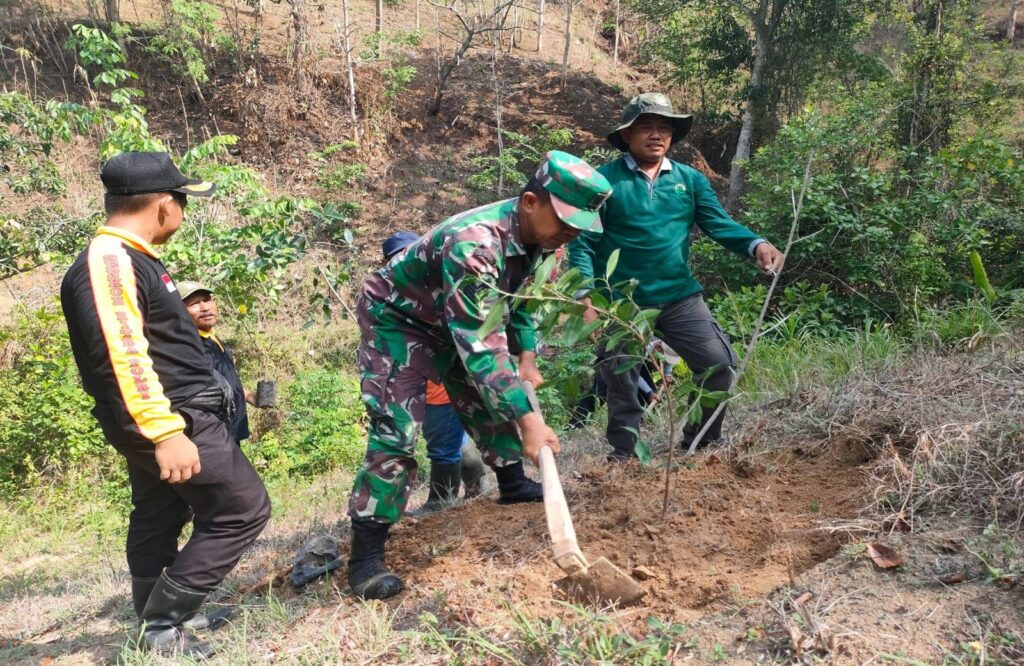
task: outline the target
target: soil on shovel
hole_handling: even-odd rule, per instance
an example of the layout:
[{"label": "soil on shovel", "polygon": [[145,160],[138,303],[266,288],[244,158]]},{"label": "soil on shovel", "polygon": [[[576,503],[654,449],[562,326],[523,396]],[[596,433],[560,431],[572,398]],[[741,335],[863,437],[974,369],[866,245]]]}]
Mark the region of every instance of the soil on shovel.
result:
[{"label": "soil on shovel", "polygon": [[[604,556],[640,581],[648,593],[636,610],[638,620],[650,615],[686,620],[721,607],[764,596],[780,586],[790,584],[794,576],[835,554],[843,542],[820,528],[825,520],[853,517],[865,503],[866,479],[857,466],[862,462],[825,454],[812,458],[796,458],[791,454],[755,468],[726,464],[713,455],[679,469],[672,478],[672,503],[662,520],[663,472],[632,464],[624,466],[590,466],[574,479],[563,479],[581,547],[589,557]],[[387,561],[405,580],[409,589],[397,602],[435,608],[440,601],[446,610],[485,621],[489,613],[506,613],[504,608],[485,608],[480,600],[501,597],[544,616],[559,609],[553,582],[564,575],[552,562],[542,504],[499,506],[490,497],[416,520],[406,519],[393,531]]]}]

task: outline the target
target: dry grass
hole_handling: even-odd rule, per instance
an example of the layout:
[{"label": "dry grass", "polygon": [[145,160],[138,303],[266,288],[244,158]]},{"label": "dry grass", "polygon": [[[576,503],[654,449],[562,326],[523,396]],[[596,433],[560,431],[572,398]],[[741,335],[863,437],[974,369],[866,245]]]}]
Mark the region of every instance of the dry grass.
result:
[{"label": "dry grass", "polygon": [[750,457],[769,449],[797,444],[807,450],[822,446],[861,445],[874,460],[870,471],[876,484],[875,505],[882,524],[896,530],[914,526],[919,517],[929,512],[978,517],[1018,532],[1024,524],[1024,434],[1019,417],[1024,409],[1024,338],[1005,335],[963,351],[919,349],[880,365],[857,368],[824,390],[803,390],[744,409],[746,419],[733,438],[736,455]]}]

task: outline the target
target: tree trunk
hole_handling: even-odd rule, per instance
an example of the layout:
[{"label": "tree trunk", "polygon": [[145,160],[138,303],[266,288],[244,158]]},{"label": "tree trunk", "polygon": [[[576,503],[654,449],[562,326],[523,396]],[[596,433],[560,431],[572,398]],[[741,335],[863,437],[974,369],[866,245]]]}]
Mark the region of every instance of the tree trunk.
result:
[{"label": "tree trunk", "polygon": [[439,113],[443,96],[446,90],[447,82],[455,68],[471,45],[476,32],[470,32],[459,45],[453,57],[442,65],[439,71],[437,84],[435,90],[435,96],[428,110],[430,115],[436,115]]},{"label": "tree trunk", "polygon": [[375,33],[382,33],[383,7],[383,0],[376,0],[375,9]]},{"label": "tree trunk", "polygon": [[614,30],[613,64],[616,65],[618,64],[620,33],[620,10],[621,0],[616,0],[615,7]]},{"label": "tree trunk", "polygon": [[305,55],[308,38],[308,25],[305,12],[304,0],[291,0],[292,16],[295,32],[292,59],[294,74],[294,82],[298,92],[304,92],[306,88]]},{"label": "tree trunk", "polygon": [[350,35],[350,27],[348,9],[348,0],[342,0],[343,24],[343,47],[347,74],[349,93],[350,115],[354,134],[357,141],[359,140],[359,135],[357,117],[357,107],[355,83],[353,66],[351,54]]},{"label": "tree trunk", "polygon": [[1011,0],[1010,5],[1010,9],[1006,34],[1006,40],[1012,44],[1015,40],[1017,16],[1019,3],[1018,0]]},{"label": "tree trunk", "polygon": [[105,17],[108,24],[111,24],[120,21],[119,12],[119,0],[105,0]]},{"label": "tree trunk", "polygon": [[564,91],[566,85],[569,59],[572,35],[572,16],[575,0],[565,0],[566,8],[566,19],[565,38],[562,63],[561,72],[561,86]]},{"label": "tree trunk", "polygon": [[544,19],[546,4],[546,0],[539,0],[538,18],[537,29],[538,34],[537,43],[537,49],[538,53],[542,52],[544,24]]},{"label": "tree trunk", "polygon": [[755,35],[754,63],[752,67],[748,94],[741,122],[741,128],[730,170],[730,183],[726,209],[735,214],[746,187],[746,175],[745,168],[742,164],[749,160],[754,142],[754,134],[759,122],[764,120],[764,80],[769,64],[775,34],[789,0],[760,0],[758,9],[751,17]]},{"label": "tree trunk", "polygon": [[502,130],[504,89],[503,70],[499,63],[501,48],[501,32],[494,32],[492,36],[492,51],[491,55],[492,85],[495,95],[495,116],[498,157],[498,172],[497,193],[498,199],[503,196],[505,177],[504,164],[502,160],[504,149]]},{"label": "tree trunk", "polygon": [[749,90],[742,118],[741,127],[736,149],[731,165],[727,208],[732,214],[738,210],[739,202],[744,192],[746,183],[745,169],[740,163],[749,160],[753,141],[755,118],[758,113],[757,105],[761,104],[763,79],[768,61],[769,36],[766,25],[762,24],[757,27],[754,64],[752,69]]}]

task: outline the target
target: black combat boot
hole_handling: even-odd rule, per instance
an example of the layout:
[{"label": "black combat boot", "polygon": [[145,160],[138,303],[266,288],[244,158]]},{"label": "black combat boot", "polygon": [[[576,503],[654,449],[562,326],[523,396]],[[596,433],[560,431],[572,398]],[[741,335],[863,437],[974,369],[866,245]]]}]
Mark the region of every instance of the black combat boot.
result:
[{"label": "black combat boot", "polygon": [[384,599],[394,596],[404,589],[401,579],[389,571],[384,562],[385,548],[390,525],[369,520],[352,520],[352,542],[348,565],[348,581],[354,593],[364,599]]},{"label": "black combat boot", "polygon": [[512,504],[528,502],[538,502],[543,501],[543,489],[541,484],[526,477],[522,461],[513,464],[494,468],[499,488],[498,504]]},{"label": "black combat boot", "polygon": [[482,480],[486,474],[486,469],[479,451],[475,445],[471,443],[462,450],[462,460],[460,465],[462,482],[465,489],[465,498],[468,499],[477,496],[481,493]]},{"label": "black combat boot", "polygon": [[141,627],[141,641],[144,647],[161,654],[175,654],[198,660],[205,660],[215,653],[213,646],[196,638],[183,624],[188,619],[197,614],[208,593],[189,588],[173,581],[164,572],[155,582],[140,617]]},{"label": "black combat boot", "polygon": [[443,508],[457,499],[461,480],[460,474],[461,468],[461,463],[445,464],[431,463],[429,484],[430,488],[428,498],[423,508],[430,510],[435,510]]},{"label": "black combat boot", "polygon": [[[238,610],[237,606],[224,606],[210,613],[197,613],[182,623],[183,628],[194,632],[201,631],[214,631],[224,626],[237,614]],[[141,620],[144,609],[151,593],[158,580],[158,577],[142,578],[132,576],[132,594],[133,606],[137,617]]]}]

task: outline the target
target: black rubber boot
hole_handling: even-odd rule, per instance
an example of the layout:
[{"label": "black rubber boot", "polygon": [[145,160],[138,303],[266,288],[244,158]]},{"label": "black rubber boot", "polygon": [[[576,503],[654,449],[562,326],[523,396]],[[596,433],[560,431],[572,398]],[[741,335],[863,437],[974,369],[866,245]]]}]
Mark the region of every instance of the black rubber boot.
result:
[{"label": "black rubber boot", "polygon": [[401,579],[389,571],[384,562],[385,548],[390,525],[369,520],[353,520],[352,525],[352,543],[348,566],[348,581],[354,594],[364,599],[385,599],[393,596],[405,589]]},{"label": "black rubber boot", "polygon": [[461,463],[445,464],[431,463],[429,484],[430,488],[427,501],[423,507],[429,510],[437,510],[451,504],[458,496],[461,479],[460,475]]},{"label": "black rubber boot", "polygon": [[486,467],[480,454],[478,449],[472,442],[462,450],[461,472],[461,476],[465,491],[465,498],[471,498],[480,495],[482,487],[482,481],[486,474]]},{"label": "black rubber boot", "polygon": [[182,624],[196,614],[208,594],[173,582],[164,572],[155,583],[140,618],[141,624],[141,641],[144,647],[161,654],[169,654],[185,656],[198,660],[205,660],[214,654],[215,650],[212,645],[197,638]]},{"label": "black rubber boot", "polygon": [[[198,613],[181,623],[184,628],[193,632],[206,631],[214,631],[224,626],[237,614],[238,610],[237,606],[224,606],[210,613]],[[141,620],[143,611],[151,593],[159,577],[145,578],[132,577],[132,594],[133,606],[137,617]]]},{"label": "black rubber boot", "polygon": [[132,598],[134,610],[137,618],[141,621],[142,615],[150,595],[160,577],[140,578],[133,576],[131,580]]},{"label": "black rubber boot", "polygon": [[[704,427],[714,408],[705,408],[703,417],[701,423],[694,425],[687,425],[684,429],[683,435],[680,441],[680,447],[684,450],[688,450],[696,436]],[[722,422],[724,418],[724,411],[719,415],[700,441],[696,450],[700,450],[717,441],[721,438],[721,434]]]},{"label": "black rubber boot", "polygon": [[530,502],[543,502],[543,489],[540,483],[533,481],[526,477],[522,461],[513,464],[494,468],[499,488],[499,493],[498,503],[503,505]]}]

